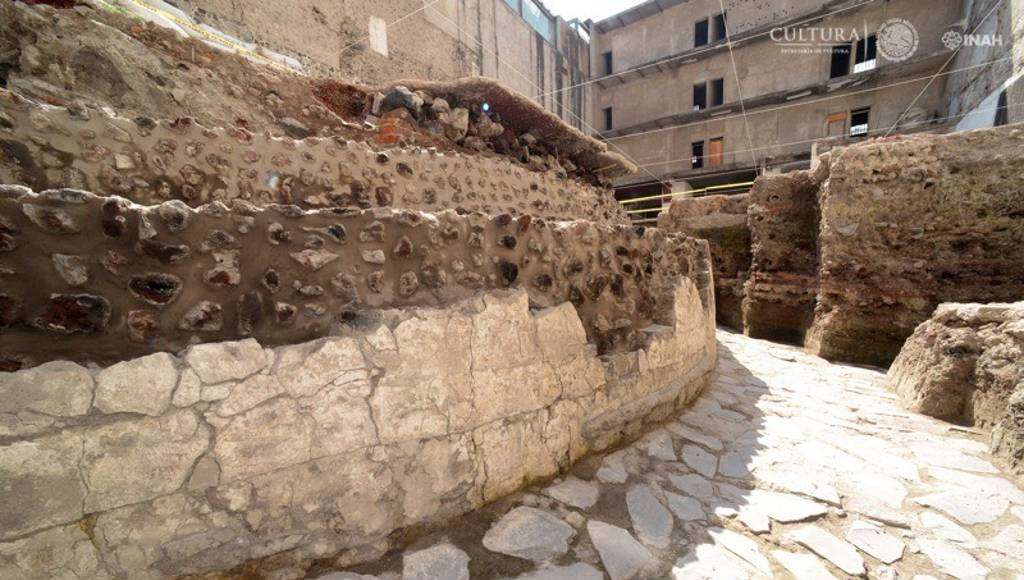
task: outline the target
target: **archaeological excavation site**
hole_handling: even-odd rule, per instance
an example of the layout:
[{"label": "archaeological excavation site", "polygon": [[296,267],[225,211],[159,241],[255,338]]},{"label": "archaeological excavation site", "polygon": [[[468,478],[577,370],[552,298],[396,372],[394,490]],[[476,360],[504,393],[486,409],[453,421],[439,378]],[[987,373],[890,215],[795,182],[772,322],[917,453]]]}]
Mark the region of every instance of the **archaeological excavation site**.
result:
[{"label": "archaeological excavation site", "polygon": [[519,0],[0,0],[0,580],[455,580],[1024,579],[1024,82],[1024,5],[1018,0],[624,0],[599,2]]}]

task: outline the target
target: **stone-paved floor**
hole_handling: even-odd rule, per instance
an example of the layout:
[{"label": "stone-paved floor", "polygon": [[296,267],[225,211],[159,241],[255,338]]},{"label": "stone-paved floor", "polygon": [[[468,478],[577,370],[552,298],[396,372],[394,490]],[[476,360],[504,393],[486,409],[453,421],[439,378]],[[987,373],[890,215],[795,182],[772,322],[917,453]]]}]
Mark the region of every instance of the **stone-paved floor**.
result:
[{"label": "stone-paved floor", "polygon": [[1024,493],[989,462],[984,435],[901,410],[879,371],[831,364],[788,347],[719,331],[720,364],[713,385],[693,407],[631,446],[583,461],[565,477],[494,504],[444,530],[420,537],[404,552],[357,569],[366,576],[350,572],[327,574],[330,580],[361,578],[441,579],[519,577],[533,579],[625,579],[630,578],[721,579],[775,577],[818,578],[865,576],[872,578],[1024,578]]}]

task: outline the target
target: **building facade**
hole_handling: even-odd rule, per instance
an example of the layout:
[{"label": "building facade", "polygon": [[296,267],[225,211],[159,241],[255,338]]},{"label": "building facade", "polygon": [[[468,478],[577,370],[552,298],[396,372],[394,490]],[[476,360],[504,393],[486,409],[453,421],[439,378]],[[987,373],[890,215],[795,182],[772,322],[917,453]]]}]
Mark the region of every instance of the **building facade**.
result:
[{"label": "building facade", "polygon": [[174,4],[197,21],[294,58],[309,72],[370,84],[383,84],[402,79],[450,80],[470,76],[489,76],[536,100],[570,124],[590,133],[586,118],[590,109],[585,86],[580,86],[590,75],[588,36],[578,22],[568,22],[551,14],[539,0],[348,0],[344,2],[321,2],[310,0],[236,2],[232,0],[175,0]]},{"label": "building facade", "polygon": [[765,3],[752,0],[653,0],[591,25],[591,49],[594,66],[592,114],[603,138],[639,165],[642,170],[617,184],[620,196],[625,198],[751,181],[759,173],[809,167],[813,156],[835,145],[890,133],[939,129],[957,124],[948,112],[947,75],[935,76],[953,55],[942,35],[959,24],[964,13],[963,0],[779,0]]}]

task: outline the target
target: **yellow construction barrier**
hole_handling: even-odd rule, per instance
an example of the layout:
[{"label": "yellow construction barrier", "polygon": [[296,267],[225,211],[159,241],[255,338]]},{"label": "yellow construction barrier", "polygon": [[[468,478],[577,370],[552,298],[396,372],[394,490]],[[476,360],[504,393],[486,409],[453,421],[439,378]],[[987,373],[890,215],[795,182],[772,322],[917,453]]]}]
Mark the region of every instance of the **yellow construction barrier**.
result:
[{"label": "yellow construction barrier", "polygon": [[[711,186],[700,189],[678,192],[625,200],[618,202],[622,205],[632,204],[652,200],[670,198],[685,195],[691,195],[729,189],[738,189],[751,186],[755,183],[752,181],[745,182]],[[642,210],[646,212],[651,210]],[[637,213],[635,212],[626,212],[629,213]],[[651,208],[654,209],[661,209],[659,208]]]}]

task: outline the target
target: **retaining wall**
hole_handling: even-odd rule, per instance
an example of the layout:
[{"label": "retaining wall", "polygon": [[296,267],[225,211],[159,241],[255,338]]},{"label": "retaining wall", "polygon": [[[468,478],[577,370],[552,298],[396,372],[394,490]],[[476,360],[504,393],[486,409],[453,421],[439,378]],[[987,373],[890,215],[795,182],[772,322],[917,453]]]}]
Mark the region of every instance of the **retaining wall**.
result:
[{"label": "retaining wall", "polygon": [[1014,126],[943,135],[917,135],[872,142],[832,152],[831,173],[821,192],[820,288],[813,326],[807,344],[812,351],[828,359],[882,365],[891,363],[907,338],[943,302],[1012,302],[1024,296],[1024,179],[1024,131]]},{"label": "retaining wall", "polygon": [[743,328],[742,306],[743,290],[750,266],[750,230],[747,224],[747,209],[750,198],[748,194],[736,195],[716,195],[692,198],[678,197],[673,200],[668,210],[659,215],[658,227],[669,232],[678,232],[708,241],[714,267],[716,312],[718,322],[738,330]]},{"label": "retaining wall", "polygon": [[765,175],[756,179],[750,193],[749,220],[751,243],[751,265],[743,300],[743,329],[748,336],[801,344],[812,321],[818,284],[818,238],[819,220],[818,195],[819,188],[828,175],[828,162],[826,157],[814,171],[799,171],[778,175]]},{"label": "retaining wall", "polygon": [[386,311],[339,336],[271,349],[251,340],[194,345],[179,356],[161,352],[98,369],[60,360],[0,376],[0,577],[42,579],[69,572],[79,577],[163,578],[221,570],[272,557],[277,564],[340,556],[353,563],[387,548],[393,530],[452,517],[508,493],[533,480],[552,476],[586,453],[639,433],[645,422],[664,418],[699,395],[715,365],[714,312],[710,288],[681,277],[658,324],[643,328],[643,349],[599,357],[571,303],[531,312],[527,291],[492,291],[446,308]]}]

